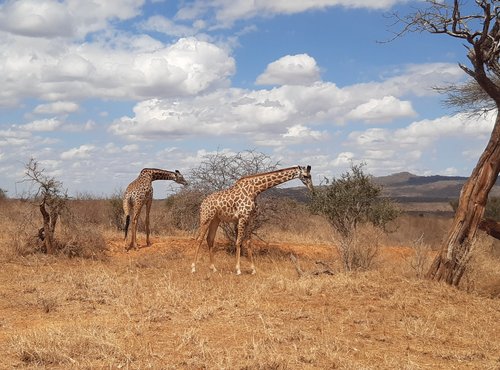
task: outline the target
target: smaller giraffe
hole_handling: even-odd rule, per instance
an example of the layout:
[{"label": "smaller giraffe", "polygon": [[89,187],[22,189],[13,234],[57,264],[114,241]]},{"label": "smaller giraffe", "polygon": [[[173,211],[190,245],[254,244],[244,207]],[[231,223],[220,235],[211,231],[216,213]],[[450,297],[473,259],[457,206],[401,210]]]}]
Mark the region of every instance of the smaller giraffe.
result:
[{"label": "smaller giraffe", "polygon": [[123,208],[125,216],[125,241],[127,238],[127,233],[131,217],[132,215],[131,236],[129,245],[125,247],[126,251],[136,248],[136,235],[137,225],[141,210],[144,204],[146,205],[146,217],[145,221],[146,233],[146,242],[148,247],[150,244],[149,235],[150,231],[149,224],[149,216],[153,198],[153,189],[152,182],[158,180],[172,180],[179,184],[186,185],[188,184],[181,173],[177,170],[174,172],[161,169],[151,168],[143,168],[136,179],[131,182],[126,189],[123,202]]},{"label": "smaller giraffe", "polygon": [[200,227],[197,239],[197,245],[191,271],[196,273],[196,265],[200,248],[206,234],[210,261],[210,267],[214,273],[218,270],[214,266],[213,251],[213,245],[217,229],[220,222],[236,222],[237,229],[236,252],[236,274],[241,275],[240,258],[241,246],[244,241],[248,248],[248,253],[251,263],[252,274],[256,273],[247,225],[255,215],[256,209],[256,197],[265,190],[296,178],[300,179],[310,191],[314,191],[310,172],[311,166],[304,167],[296,166],[264,173],[242,177],[230,188],[210,194],[201,204],[200,215]]}]

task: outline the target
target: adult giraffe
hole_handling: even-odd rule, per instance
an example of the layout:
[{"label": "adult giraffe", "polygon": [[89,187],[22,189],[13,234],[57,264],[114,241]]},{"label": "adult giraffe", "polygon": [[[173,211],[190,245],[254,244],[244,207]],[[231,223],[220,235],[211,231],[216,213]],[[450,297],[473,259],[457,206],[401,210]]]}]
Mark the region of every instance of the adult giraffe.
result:
[{"label": "adult giraffe", "polygon": [[131,182],[126,189],[123,201],[123,208],[125,216],[125,241],[127,238],[127,234],[131,216],[132,213],[132,222],[130,243],[124,247],[127,251],[136,248],[136,235],[137,225],[141,210],[144,204],[146,205],[146,218],[145,222],[146,230],[146,242],[148,247],[150,245],[149,236],[150,231],[149,224],[149,216],[153,198],[153,189],[152,182],[158,180],[171,180],[183,185],[187,185],[187,182],[178,170],[174,172],[161,169],[151,168],[143,168],[136,179]]},{"label": "adult giraffe", "polygon": [[[213,244],[218,226],[221,221],[237,223],[236,258],[236,275],[241,274],[240,265],[240,255],[242,242],[250,238],[247,227],[250,220],[254,215],[256,210],[256,197],[265,190],[296,178],[300,179],[310,191],[314,191],[310,172],[311,166],[304,167],[296,166],[259,174],[242,177],[230,188],[210,194],[201,204],[200,215],[200,227],[197,239],[197,246],[192,264],[192,272],[196,272],[196,265],[200,248],[206,234],[210,260],[210,267],[212,271],[216,271],[213,258]],[[256,272],[250,243],[248,243],[248,252],[251,263],[252,275]]]}]

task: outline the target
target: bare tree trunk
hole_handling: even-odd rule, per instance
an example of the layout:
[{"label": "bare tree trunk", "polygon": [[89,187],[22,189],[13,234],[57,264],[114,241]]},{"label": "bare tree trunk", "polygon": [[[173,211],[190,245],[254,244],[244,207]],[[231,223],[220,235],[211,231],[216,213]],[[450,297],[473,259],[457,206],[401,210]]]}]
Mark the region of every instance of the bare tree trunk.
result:
[{"label": "bare tree trunk", "polygon": [[55,249],[53,239],[53,232],[51,218],[49,214],[45,208],[45,199],[40,205],[40,211],[43,217],[43,223],[44,237],[43,241],[45,245],[47,255],[48,254],[55,254]]},{"label": "bare tree trunk", "polygon": [[457,287],[465,271],[467,262],[470,257],[471,248],[479,225],[482,219],[489,193],[496,181],[500,170],[500,116],[497,112],[495,124],[488,144],[467,182],[463,186],[452,226],[448,234],[446,241],[443,245],[440,254],[436,257],[427,274],[428,278],[439,281],[443,281]]}]

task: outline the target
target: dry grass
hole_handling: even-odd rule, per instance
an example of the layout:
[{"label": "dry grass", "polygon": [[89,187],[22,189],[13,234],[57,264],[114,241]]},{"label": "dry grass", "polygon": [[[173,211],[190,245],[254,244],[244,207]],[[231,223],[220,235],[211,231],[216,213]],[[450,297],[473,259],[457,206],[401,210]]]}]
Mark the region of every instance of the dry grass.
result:
[{"label": "dry grass", "polygon": [[[500,365],[500,297],[484,283],[498,284],[498,260],[489,241],[481,240],[464,288],[460,290],[418,279],[411,263],[417,254],[411,244],[401,246],[403,229],[393,245],[382,247],[375,267],[370,271],[343,273],[329,238],[307,238],[315,232],[303,229],[295,238],[276,229],[268,233],[269,243],[257,242],[257,276],[249,275],[249,263],[244,257],[242,262],[243,276],[234,275],[234,256],[226,253],[221,244],[215,258],[219,273],[210,273],[205,249],[196,274],[189,273],[194,244],[191,237],[182,235],[172,236],[156,232],[152,237],[153,246],[128,253],[123,252],[123,237],[120,232],[98,225],[108,247],[108,258],[104,260],[44,256],[40,254],[14,255],[9,247],[19,218],[0,216],[0,223],[5,231],[0,238],[0,368],[94,369],[98,368],[155,369],[498,369]],[[330,263],[337,272],[333,275],[298,275],[288,256],[293,251],[305,271],[314,271],[318,260]],[[328,230],[319,230],[315,235],[328,235]],[[144,243],[144,235],[139,234],[139,243]]]}]

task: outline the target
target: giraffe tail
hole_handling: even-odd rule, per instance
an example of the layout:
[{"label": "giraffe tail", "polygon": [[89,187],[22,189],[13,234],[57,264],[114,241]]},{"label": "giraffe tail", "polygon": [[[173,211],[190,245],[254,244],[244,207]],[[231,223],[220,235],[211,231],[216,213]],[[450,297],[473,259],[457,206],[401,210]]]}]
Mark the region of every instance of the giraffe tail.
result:
[{"label": "giraffe tail", "polygon": [[128,229],[130,222],[130,215],[127,215],[126,218],[124,230],[125,232],[125,240],[127,237]]}]

